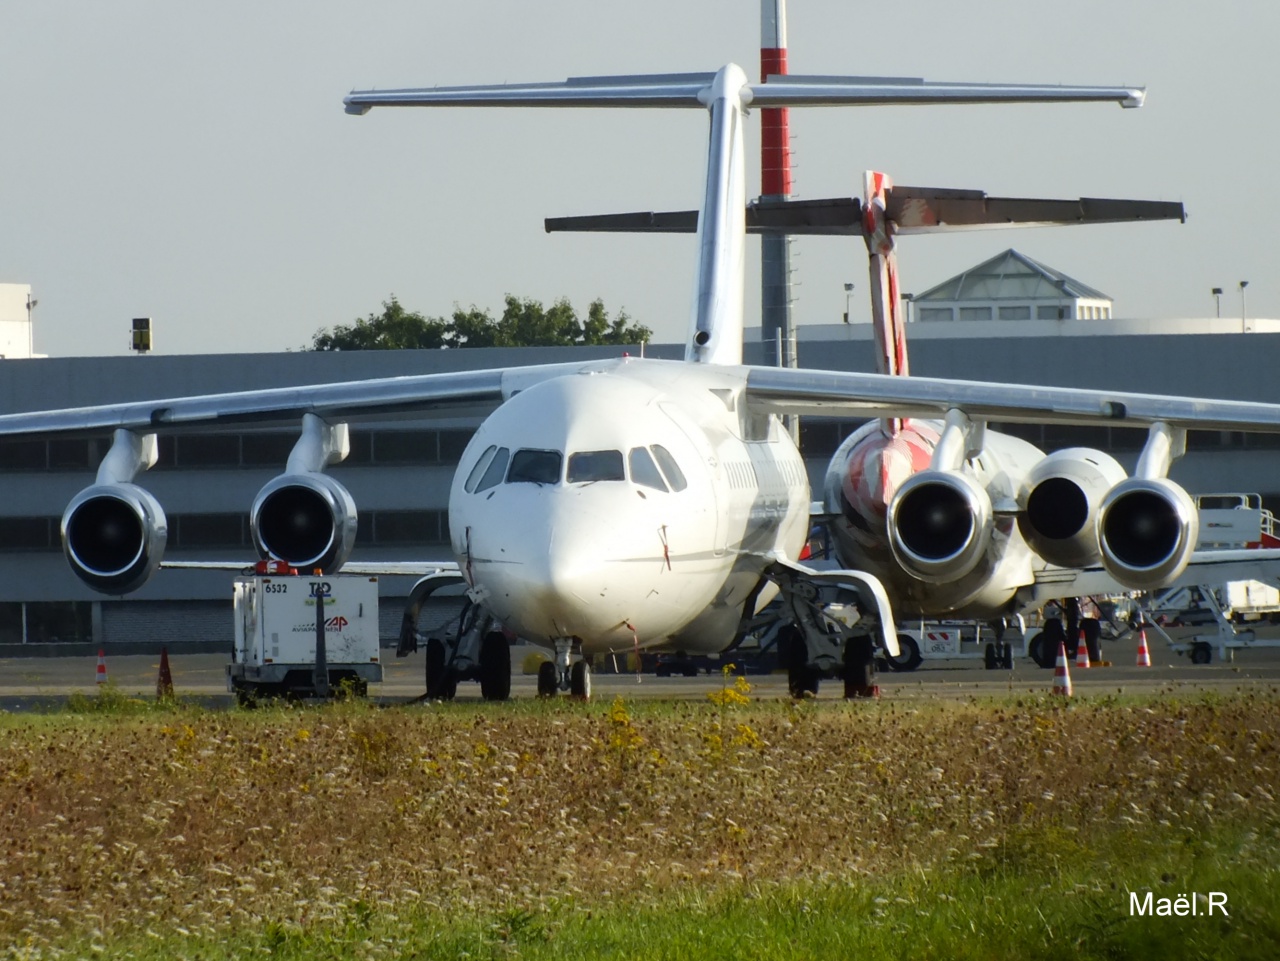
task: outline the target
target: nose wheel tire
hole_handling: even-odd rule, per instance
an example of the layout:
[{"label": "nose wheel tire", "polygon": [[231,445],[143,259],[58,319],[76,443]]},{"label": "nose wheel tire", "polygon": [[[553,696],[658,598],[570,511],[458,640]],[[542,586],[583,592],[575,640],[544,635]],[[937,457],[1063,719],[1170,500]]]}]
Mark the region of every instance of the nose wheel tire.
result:
[{"label": "nose wheel tire", "polygon": [[573,698],[580,700],[589,700],[591,695],[591,674],[589,665],[584,659],[573,664],[570,670],[570,693]]}]

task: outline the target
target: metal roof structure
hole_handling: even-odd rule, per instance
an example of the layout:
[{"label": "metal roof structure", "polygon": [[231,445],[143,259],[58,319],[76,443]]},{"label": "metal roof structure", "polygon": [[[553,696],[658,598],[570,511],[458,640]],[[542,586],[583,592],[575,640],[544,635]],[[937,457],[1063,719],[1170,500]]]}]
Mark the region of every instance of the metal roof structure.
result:
[{"label": "metal roof structure", "polygon": [[1112,301],[1110,296],[1010,248],[990,259],[916,296],[915,302],[947,302],[1007,300],[1034,301],[1049,300],[1058,301],[1064,298]]}]

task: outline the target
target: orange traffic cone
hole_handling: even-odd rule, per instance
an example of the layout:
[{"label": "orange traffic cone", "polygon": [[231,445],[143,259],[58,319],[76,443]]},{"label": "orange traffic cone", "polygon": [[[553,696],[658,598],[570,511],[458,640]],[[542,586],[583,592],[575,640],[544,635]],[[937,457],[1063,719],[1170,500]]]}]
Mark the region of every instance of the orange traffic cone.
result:
[{"label": "orange traffic cone", "polygon": [[104,650],[100,648],[98,655],[96,674],[96,681],[98,685],[106,684],[108,679],[105,661],[105,654]]},{"label": "orange traffic cone", "polygon": [[1141,627],[1139,634],[1139,643],[1137,653],[1137,666],[1142,667],[1151,667],[1152,663],[1149,649],[1145,633],[1145,627]]},{"label": "orange traffic cone", "polygon": [[162,647],[161,658],[157,683],[157,698],[162,700],[174,698],[174,689],[169,661],[167,653],[167,647]]},{"label": "orange traffic cone", "polygon": [[1071,697],[1073,693],[1072,685],[1068,668],[1068,661],[1065,648],[1065,641],[1060,641],[1059,651],[1056,659],[1052,693],[1066,697]]},{"label": "orange traffic cone", "polygon": [[1090,667],[1090,661],[1088,649],[1083,628],[1081,629],[1079,636],[1075,666],[1079,669],[1086,669]]}]

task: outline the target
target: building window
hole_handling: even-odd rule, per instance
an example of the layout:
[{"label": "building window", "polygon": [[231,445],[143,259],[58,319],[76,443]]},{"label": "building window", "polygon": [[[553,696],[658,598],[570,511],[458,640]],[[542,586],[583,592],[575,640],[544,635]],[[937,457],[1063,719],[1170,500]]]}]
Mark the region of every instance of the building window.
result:
[{"label": "building window", "polygon": [[5,551],[48,551],[60,549],[59,517],[29,517],[15,516],[13,517],[0,517],[0,543]]},{"label": "building window", "polygon": [[1021,305],[1019,306],[1001,306],[998,310],[998,316],[1000,320],[1008,320],[1012,321],[1027,320],[1031,319],[1031,309],[1029,305]]},{"label": "building window", "polygon": [[239,513],[176,514],[171,520],[170,533],[175,549],[216,549],[241,548],[247,545],[247,517]]},{"label": "building window", "polygon": [[1067,318],[1067,307],[1060,305],[1038,305],[1036,311],[1036,317],[1040,320],[1061,320]]},{"label": "building window", "polygon": [[[91,602],[25,602],[26,640],[31,643],[92,641]],[[21,643],[23,639],[23,602],[5,602],[0,604],[0,643]]]},{"label": "building window", "polygon": [[240,466],[240,434],[208,434],[206,435],[187,435],[178,437],[175,452],[175,466],[182,469],[197,468],[234,468]]},{"label": "building window", "polygon": [[9,471],[42,471],[48,469],[48,449],[47,442],[42,440],[34,441],[15,440],[0,443],[0,470]]},{"label": "building window", "polygon": [[373,460],[375,464],[398,465],[420,465],[438,463],[437,432],[426,430],[397,430],[395,431],[373,431]]},{"label": "building window", "polygon": [[919,321],[952,321],[954,317],[953,309],[948,307],[947,308],[935,307],[918,307],[917,312],[917,317]]},{"label": "building window", "polygon": [[960,321],[984,321],[991,320],[993,311],[989,305],[984,307],[960,307]]},{"label": "building window", "polygon": [[270,433],[248,433],[243,435],[241,443],[242,465],[248,467],[283,467],[297,441],[297,434],[285,432],[272,432]]},{"label": "building window", "polygon": [[435,510],[416,511],[377,511],[372,513],[373,545],[379,546],[428,545],[443,543],[447,540],[447,532],[442,532],[443,511]]}]

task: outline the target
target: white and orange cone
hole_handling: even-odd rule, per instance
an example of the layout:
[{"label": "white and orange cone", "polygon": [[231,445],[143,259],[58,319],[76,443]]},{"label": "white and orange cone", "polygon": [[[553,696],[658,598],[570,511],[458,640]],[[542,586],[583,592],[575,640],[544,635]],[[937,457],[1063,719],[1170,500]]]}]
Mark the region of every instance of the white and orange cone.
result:
[{"label": "white and orange cone", "polygon": [[98,685],[106,684],[108,680],[105,659],[105,654],[104,650],[100,648],[98,655],[96,674],[96,681]]},{"label": "white and orange cone", "polygon": [[1152,667],[1152,662],[1145,632],[1145,626],[1139,630],[1139,641],[1137,653],[1137,666],[1142,667]]},{"label": "white and orange cone", "polygon": [[1056,659],[1052,693],[1066,697],[1071,697],[1073,693],[1072,685],[1068,668],[1068,660],[1065,648],[1065,641],[1060,641],[1059,651]]},{"label": "white and orange cone", "polygon": [[1080,629],[1079,638],[1077,647],[1076,664],[1077,669],[1088,669],[1090,666],[1090,660],[1084,630]]}]

